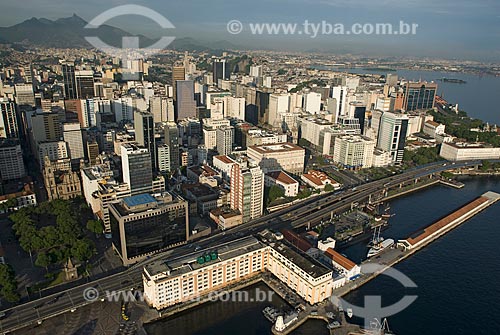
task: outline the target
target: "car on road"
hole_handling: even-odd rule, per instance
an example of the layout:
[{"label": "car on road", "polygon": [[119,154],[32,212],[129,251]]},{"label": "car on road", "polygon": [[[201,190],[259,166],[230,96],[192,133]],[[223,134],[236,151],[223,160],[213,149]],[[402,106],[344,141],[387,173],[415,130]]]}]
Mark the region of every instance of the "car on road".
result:
[{"label": "car on road", "polygon": [[0,312],[0,319],[6,317],[7,314],[4,312]]}]

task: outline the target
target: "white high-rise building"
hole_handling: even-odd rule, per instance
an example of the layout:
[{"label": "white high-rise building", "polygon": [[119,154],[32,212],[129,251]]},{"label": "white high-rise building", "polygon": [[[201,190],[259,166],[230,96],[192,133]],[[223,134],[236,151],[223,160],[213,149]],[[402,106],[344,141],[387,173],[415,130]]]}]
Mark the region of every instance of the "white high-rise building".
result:
[{"label": "white high-rise building", "polygon": [[63,123],[63,136],[64,140],[68,145],[69,157],[72,159],[77,159],[84,158],[84,149],[82,135],[82,133],[79,122],[73,123]]},{"label": "white high-rise building", "polygon": [[173,98],[169,98],[165,96],[154,96],[149,99],[150,109],[151,113],[153,114],[154,122],[157,123],[172,121],[174,121],[174,102]]},{"label": "white high-rise building", "polygon": [[122,121],[132,121],[134,116],[134,106],[132,97],[122,97],[117,99],[113,100],[113,106],[112,108],[115,115],[115,119],[118,124]]},{"label": "white high-rise building", "polygon": [[250,70],[249,75],[253,77],[258,78],[263,76],[263,70],[262,65],[253,65],[255,66],[250,66]]},{"label": "white high-rise building", "polygon": [[229,155],[232,151],[232,149],[234,141],[234,127],[230,126],[226,126],[224,127],[218,128],[216,131],[216,135],[217,151],[218,151],[220,155]]},{"label": "white high-rise building", "polygon": [[321,93],[311,92],[305,95],[304,96],[304,110],[312,114],[316,114],[320,112],[321,108]]},{"label": "white high-rise building", "polygon": [[348,113],[348,107],[347,96],[348,88],[345,86],[336,86],[332,88],[332,94],[331,98],[335,100],[331,101],[332,105],[331,106],[329,101],[329,109],[335,116],[333,121],[337,123],[338,116],[346,116]]},{"label": "white high-rise building", "polygon": [[50,161],[55,161],[67,158],[69,158],[67,147],[67,143],[64,141],[47,141],[38,143],[38,161],[42,169],[44,165],[44,159],[46,155]]},{"label": "white high-rise building", "polygon": [[282,123],[282,115],[286,114],[289,110],[289,96],[286,94],[271,94],[269,100],[269,124],[274,127],[280,127],[281,129]]},{"label": "white high-rise building", "polygon": [[167,144],[163,144],[158,146],[157,150],[158,168],[159,172],[164,173],[168,171],[170,171],[170,149],[168,145]]},{"label": "white high-rise building", "polygon": [[241,162],[241,163],[233,165],[231,171],[231,186],[230,200],[231,208],[235,210],[239,210],[243,217],[241,221],[247,222],[262,215],[263,211],[264,178],[264,174],[259,166],[251,165],[247,166],[246,163]]},{"label": "white high-rise building", "polygon": [[230,126],[230,121],[227,119],[216,119],[218,120],[210,119],[203,119],[203,133],[204,143],[205,147],[209,150],[215,149],[217,146],[217,129],[222,127],[226,127]]},{"label": "white high-rise building", "polygon": [[151,157],[149,151],[144,148],[140,148],[131,143],[121,144],[121,153],[122,165],[123,181],[129,185],[132,195],[151,192],[152,188],[152,181],[153,179],[152,174]]},{"label": "white high-rise building", "polygon": [[244,120],[245,118],[245,98],[241,97],[242,98],[232,97],[228,96],[227,98],[226,96],[224,115],[225,117],[234,118],[241,119],[239,120]]},{"label": "white high-rise building", "polygon": [[409,120],[408,115],[398,113],[384,112],[381,117],[378,136],[377,147],[390,153],[392,158],[393,163],[402,163],[403,158],[405,143]]},{"label": "white high-rise building", "polygon": [[21,178],[26,176],[26,172],[25,167],[23,162],[23,158],[21,146],[17,140],[9,139],[0,139],[0,174],[3,181],[8,180]]},{"label": "white high-rise building", "polygon": [[345,168],[352,169],[368,168],[372,166],[373,160],[373,154],[375,146],[375,142],[367,137],[357,135],[353,136],[343,136],[335,138],[335,142],[333,159],[335,163],[342,164]]}]

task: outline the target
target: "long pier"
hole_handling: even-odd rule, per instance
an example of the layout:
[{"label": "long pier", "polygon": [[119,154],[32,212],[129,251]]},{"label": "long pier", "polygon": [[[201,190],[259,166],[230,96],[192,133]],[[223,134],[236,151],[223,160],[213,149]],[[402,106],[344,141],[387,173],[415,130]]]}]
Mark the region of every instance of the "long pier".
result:
[{"label": "long pier", "polygon": [[359,278],[350,282],[344,286],[333,291],[334,296],[341,297],[356,289],[370,281],[382,273],[389,268],[402,261],[427,246],[434,241],[460,225],[500,200],[500,194],[490,191],[475,199],[452,213],[430,225],[412,234],[407,238],[397,241],[397,247],[382,252],[376,259],[372,258],[361,263],[362,266],[371,264],[374,265],[383,266],[377,273],[364,274]]}]

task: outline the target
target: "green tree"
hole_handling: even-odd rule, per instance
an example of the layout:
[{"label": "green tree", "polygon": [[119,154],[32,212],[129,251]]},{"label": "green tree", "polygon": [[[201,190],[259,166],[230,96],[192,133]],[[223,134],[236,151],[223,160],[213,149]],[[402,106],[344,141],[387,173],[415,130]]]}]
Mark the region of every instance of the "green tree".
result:
[{"label": "green tree", "polygon": [[99,220],[88,220],[86,226],[88,230],[97,235],[99,235],[103,233],[104,228],[102,222]]},{"label": "green tree", "polygon": [[80,261],[87,261],[95,253],[95,249],[91,241],[87,239],[79,239],[81,240],[76,240],[71,249],[71,255]]},{"label": "green tree", "polygon": [[273,201],[277,199],[285,196],[285,191],[280,187],[276,185],[274,185],[269,188],[268,197],[268,203],[272,203]]},{"label": "green tree", "polygon": [[491,167],[491,162],[487,161],[488,160],[483,160],[481,164],[481,169],[482,171],[486,171],[490,170],[492,166]]},{"label": "green tree", "polygon": [[0,264],[0,294],[3,298],[9,302],[17,302],[21,299],[17,291],[17,282],[15,278],[15,274],[11,266],[4,264]]},{"label": "green tree", "polygon": [[335,190],[334,186],[333,186],[330,184],[326,184],[324,190],[326,192],[331,192]]},{"label": "green tree", "polygon": [[35,265],[46,268],[46,272],[48,272],[48,267],[51,263],[51,260],[47,253],[43,252],[39,252],[35,262]]}]

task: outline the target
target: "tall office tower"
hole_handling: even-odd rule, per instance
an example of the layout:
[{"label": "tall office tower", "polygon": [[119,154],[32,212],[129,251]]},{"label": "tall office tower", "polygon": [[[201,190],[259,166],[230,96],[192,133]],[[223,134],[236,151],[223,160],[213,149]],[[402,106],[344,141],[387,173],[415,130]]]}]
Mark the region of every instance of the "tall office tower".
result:
[{"label": "tall office tower", "polygon": [[359,106],[355,106],[354,114],[354,118],[358,119],[359,121],[361,132],[363,134],[364,134],[365,124],[365,118],[366,110],[366,106],[365,106],[357,105]]},{"label": "tall office tower", "polygon": [[332,88],[332,92],[331,96],[334,100],[332,101],[333,107],[330,107],[330,101],[329,104],[329,109],[335,116],[333,121],[336,123],[339,116],[344,116],[348,114],[347,93],[347,87],[343,86],[337,86]]},{"label": "tall office tower", "polygon": [[262,215],[263,211],[264,178],[264,172],[257,166],[242,166],[239,164],[234,164],[231,169],[230,200],[230,205],[232,209],[239,210],[243,217],[243,222],[247,222]]},{"label": "tall office tower", "polygon": [[82,128],[89,128],[97,125],[97,112],[95,104],[93,99],[84,99],[76,101],[80,102],[76,104],[76,109],[79,122]]},{"label": "tall office tower", "polygon": [[174,103],[173,98],[169,98],[165,96],[154,96],[150,98],[150,110],[153,115],[154,123],[158,123],[170,121],[174,121]]},{"label": "tall office tower", "polygon": [[17,84],[15,85],[14,86],[15,90],[16,102],[18,106],[24,105],[31,106],[35,106],[35,100],[33,88],[32,84]]},{"label": "tall office tower", "polygon": [[310,92],[304,95],[304,110],[312,114],[316,114],[320,112],[321,108],[321,94],[319,93],[314,92]]},{"label": "tall office tower", "polygon": [[3,98],[4,99],[0,99],[0,138],[19,138],[19,129],[17,119],[16,108],[15,103],[7,99]]},{"label": "tall office tower", "polygon": [[335,138],[335,142],[333,158],[333,162],[340,164],[345,168],[350,169],[370,168],[372,166],[373,156],[375,145],[374,141],[366,137],[358,135],[352,136],[340,136]]},{"label": "tall office tower", "polygon": [[377,147],[390,153],[393,163],[401,163],[403,159],[404,150],[409,120],[408,115],[388,112],[384,112],[381,117],[380,122],[378,136]]},{"label": "tall office tower", "polygon": [[70,99],[68,100],[77,99],[76,83],[75,74],[75,70],[74,63],[68,62],[64,62],[61,64],[62,68],[63,77],[64,85],[64,93],[65,99]]},{"label": "tall office tower", "polygon": [[437,90],[437,83],[417,82],[408,82],[403,86],[404,100],[403,105],[403,109],[407,111],[411,111],[421,109],[432,109],[434,106],[435,97]]},{"label": "tall office tower", "polygon": [[7,180],[18,179],[26,176],[26,172],[23,160],[23,156],[21,147],[18,140],[12,139],[0,139],[0,175],[2,180]]},{"label": "tall office tower", "polygon": [[75,79],[76,91],[77,99],[88,99],[94,97],[94,72],[90,70],[83,71],[75,71]]},{"label": "tall office tower", "polygon": [[213,62],[213,83],[217,86],[218,86],[219,80],[229,80],[230,78],[230,71],[229,66],[226,61],[225,59],[218,59]]},{"label": "tall office tower", "polygon": [[183,66],[174,66],[172,69],[172,80],[173,94],[173,98],[176,99],[176,82],[180,80],[186,80],[186,76],[185,69]]},{"label": "tall office tower", "polygon": [[152,114],[144,112],[136,111],[134,114],[134,119],[135,139],[138,144],[146,149],[151,153],[152,168],[156,169],[157,166],[156,161],[156,157],[155,130],[155,126]]},{"label": "tall office tower", "polygon": [[263,76],[263,70],[262,65],[256,65],[254,66],[250,66],[250,68],[249,75],[256,78],[259,78]]},{"label": "tall office tower", "polygon": [[31,124],[32,128],[33,138],[36,142],[47,141],[59,141],[63,136],[62,128],[59,114],[55,112],[49,113],[46,112],[42,113],[36,113],[31,116]]},{"label": "tall office tower", "polygon": [[121,153],[122,165],[123,181],[129,185],[132,195],[144,193],[148,193],[152,191],[152,183],[153,179],[151,161],[151,156],[147,149],[143,148],[140,148],[132,143],[126,143],[121,145]]},{"label": "tall office tower", "polygon": [[177,125],[173,122],[168,122],[165,126],[164,130],[165,132],[165,144],[167,144],[169,148],[170,154],[170,171],[175,171],[179,166],[180,162],[179,141],[179,131]]},{"label": "tall office tower", "polygon": [[157,146],[158,171],[161,173],[165,173],[171,170],[170,155],[170,150],[168,145],[166,144],[161,144]]},{"label": "tall office tower", "polygon": [[91,141],[87,142],[87,156],[89,161],[91,165],[96,165],[97,163],[97,159],[99,155],[99,148],[98,143],[94,140],[95,141]]},{"label": "tall office tower", "polygon": [[274,128],[282,128],[282,115],[288,112],[289,108],[289,98],[287,94],[271,94],[269,102],[269,115],[268,120],[270,125]]},{"label": "tall office tower", "polygon": [[220,155],[229,155],[232,151],[232,149],[234,141],[234,127],[230,126],[226,126],[224,127],[218,128],[216,131],[216,135],[217,151],[218,151]]},{"label": "tall office tower", "polygon": [[72,160],[77,159],[84,158],[85,156],[83,143],[82,132],[79,123],[65,123],[62,125],[63,131],[63,137],[68,146],[68,155]]},{"label": "tall office tower", "polygon": [[189,117],[196,118],[196,102],[194,98],[194,82],[191,80],[179,80],[175,82],[177,87],[176,92],[176,110],[177,114],[175,120],[181,120]]},{"label": "tall office tower", "polygon": [[234,118],[241,120],[245,120],[245,98],[241,97],[242,98],[233,97],[227,96],[229,97],[225,97],[225,106],[224,111],[225,117]]},{"label": "tall office tower", "polygon": [[255,98],[256,103],[255,103],[258,116],[258,123],[261,124],[269,124],[269,106],[270,92],[266,91],[258,90],[256,92],[256,100]]},{"label": "tall office tower", "polygon": [[133,114],[134,108],[133,101],[132,97],[122,97],[112,101],[112,108],[113,112],[115,115],[115,120],[118,124],[119,123],[123,121],[129,121],[133,120]]}]

